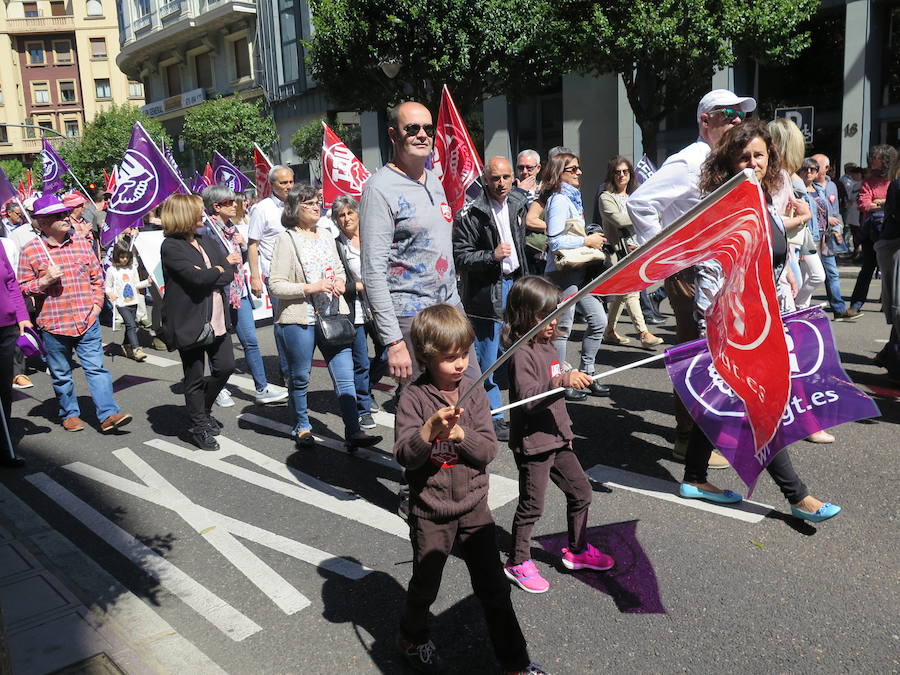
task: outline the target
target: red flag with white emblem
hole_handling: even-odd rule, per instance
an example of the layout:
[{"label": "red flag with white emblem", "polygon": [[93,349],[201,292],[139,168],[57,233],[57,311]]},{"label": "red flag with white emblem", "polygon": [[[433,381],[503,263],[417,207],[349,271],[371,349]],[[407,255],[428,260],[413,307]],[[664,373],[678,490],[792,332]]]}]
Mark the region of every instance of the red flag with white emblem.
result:
[{"label": "red flag with white emblem", "polygon": [[258,146],[254,144],[254,151],[255,184],[259,200],[270,195],[270,187],[268,179],[268,174],[272,167],[271,162]]},{"label": "red flag with white emblem", "polygon": [[461,209],[465,202],[466,191],[478,178],[482,172],[483,165],[462,118],[453,101],[448,88],[444,84],[441,100],[434,142],[434,151],[433,170],[441,181],[451,209],[454,214]]},{"label": "red flag with white emblem", "polygon": [[321,159],[322,173],[323,203],[326,209],[330,208],[335,198],[341,195],[350,195],[358,200],[361,196],[364,185],[371,174],[363,164],[330,128],[323,122],[324,129],[323,146]]}]

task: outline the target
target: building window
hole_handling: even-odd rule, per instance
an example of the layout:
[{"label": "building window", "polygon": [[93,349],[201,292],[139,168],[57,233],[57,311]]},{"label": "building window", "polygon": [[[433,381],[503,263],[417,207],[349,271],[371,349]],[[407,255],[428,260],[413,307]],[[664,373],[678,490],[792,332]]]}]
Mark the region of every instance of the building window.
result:
[{"label": "building window", "polygon": [[5,125],[0,125],[0,144],[9,144],[8,138],[7,129]]},{"label": "building window", "polygon": [[141,82],[129,81],[129,98],[143,98],[144,94],[143,86]]},{"label": "building window", "polygon": [[39,16],[38,6],[36,2],[24,2],[23,5],[24,16],[27,18],[35,18]]},{"label": "building window", "polygon": [[139,17],[148,16],[150,13],[150,0],[135,0],[135,5],[136,15]]},{"label": "building window", "polygon": [[98,0],[88,0],[86,4],[86,15],[90,17],[99,17],[103,16],[103,8],[102,3]]},{"label": "building window", "polygon": [[64,2],[55,0],[50,2],[51,16],[67,16]]},{"label": "building window", "polygon": [[106,39],[103,37],[90,37],[91,53],[91,58],[95,60],[103,60],[107,59],[107,50]]},{"label": "building window", "polygon": [[235,64],[235,79],[250,77],[251,73],[249,46],[246,36],[234,41],[233,45]]},{"label": "building window", "polygon": [[55,130],[54,117],[36,117],[34,120],[34,124],[47,129]]},{"label": "building window", "polygon": [[197,87],[206,89],[213,87],[213,79],[210,54],[207,52],[196,55],[194,58],[197,82]]},{"label": "building window", "polygon": [[45,65],[44,42],[28,42],[25,46],[27,54],[27,61],[28,65]]},{"label": "building window", "polygon": [[73,60],[72,46],[70,40],[58,40],[53,42],[55,57],[55,62],[58,64],[71,64]]},{"label": "building window", "polygon": [[35,138],[36,131],[33,127],[35,123],[34,119],[30,117],[26,117],[23,124],[26,125],[24,132],[26,139],[31,139]]},{"label": "building window", "polygon": [[179,64],[171,64],[165,68],[165,78],[168,96],[174,96],[182,92],[179,68]]},{"label": "building window", "polygon": [[110,80],[108,78],[94,79],[95,84],[96,98],[99,99],[106,99],[111,98]]},{"label": "building window", "polygon": [[4,103],[4,99],[3,92],[4,91],[0,90],[0,105],[1,107]]},{"label": "building window", "polygon": [[299,12],[296,6],[295,0],[279,0],[281,56],[283,81],[285,84],[294,82],[299,79],[299,45],[297,37],[297,23]]},{"label": "building window", "polygon": [[80,135],[80,127],[79,122],[76,118],[72,120],[64,120],[64,129],[66,137],[76,137]]},{"label": "building window", "polygon": [[77,103],[77,96],[75,84],[74,80],[62,80],[58,82],[59,90],[59,99],[61,104],[70,103]]},{"label": "building window", "polygon": [[41,82],[31,82],[32,92],[32,100],[35,105],[50,104],[50,95],[49,84],[46,80]]}]

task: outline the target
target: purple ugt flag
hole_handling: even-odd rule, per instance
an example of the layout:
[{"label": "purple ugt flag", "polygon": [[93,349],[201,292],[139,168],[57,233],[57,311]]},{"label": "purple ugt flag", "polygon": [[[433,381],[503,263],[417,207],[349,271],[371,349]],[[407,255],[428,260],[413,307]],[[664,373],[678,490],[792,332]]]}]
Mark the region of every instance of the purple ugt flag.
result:
[{"label": "purple ugt flag", "polygon": [[4,205],[9,201],[15,199],[17,196],[17,192],[9,180],[2,168],[0,168],[0,206]]},{"label": "purple ugt flag", "polygon": [[880,412],[873,400],[857,389],[842,368],[827,317],[819,308],[810,308],[783,315],[791,369],[791,394],[778,428],[772,440],[758,452],[754,452],[753,434],[742,402],[716,372],[704,339],[692,341],[666,351],[665,362],[677,394],[713,445],[728,459],[743,482],[752,490],[759,475],[781,449],[818,431],[851,421],[879,416]]},{"label": "purple ugt flag", "polygon": [[167,147],[163,140],[162,145],[162,152],[169,164],[180,180],[183,184],[184,180],[183,177],[172,152],[170,147]]},{"label": "purple ugt flag", "polygon": [[183,191],[183,185],[164,156],[151,139],[139,121],[134,127],[131,140],[117,172],[117,183],[108,206],[106,220],[101,233],[101,242],[103,246],[109,246],[120,232],[132,226],[147,213],[174,193]]},{"label": "purple ugt flag", "polygon": [[210,186],[206,179],[201,173],[197,173],[192,180],[189,187],[190,191],[195,194],[202,195],[203,191]]},{"label": "purple ugt flag", "polygon": [[635,167],[635,173],[638,184],[641,184],[651,177],[657,170],[651,159],[645,154],[644,154]]},{"label": "purple ugt flag", "polygon": [[213,174],[215,183],[225,185],[235,192],[244,192],[251,184],[249,179],[238,169],[217,151],[215,151],[213,161]]},{"label": "purple ugt flag", "polygon": [[70,170],[53,147],[49,143],[46,138],[42,138],[42,145],[41,160],[43,169],[42,190],[44,194],[51,193],[55,193],[66,189],[61,177]]}]

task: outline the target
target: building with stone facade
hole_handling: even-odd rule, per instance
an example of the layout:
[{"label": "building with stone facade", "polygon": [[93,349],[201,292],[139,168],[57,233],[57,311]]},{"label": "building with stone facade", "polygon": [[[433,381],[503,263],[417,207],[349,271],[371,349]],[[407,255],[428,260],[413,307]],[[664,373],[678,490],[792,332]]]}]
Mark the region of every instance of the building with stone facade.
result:
[{"label": "building with stone facade", "polygon": [[129,80],[115,64],[120,49],[115,0],[7,0],[0,4],[0,157],[15,158],[30,162],[29,156],[40,151],[42,134],[50,138],[61,138],[54,133],[14,125],[38,125],[68,137],[77,137],[97,113],[114,102],[131,102],[140,106],[145,101],[141,82]]}]

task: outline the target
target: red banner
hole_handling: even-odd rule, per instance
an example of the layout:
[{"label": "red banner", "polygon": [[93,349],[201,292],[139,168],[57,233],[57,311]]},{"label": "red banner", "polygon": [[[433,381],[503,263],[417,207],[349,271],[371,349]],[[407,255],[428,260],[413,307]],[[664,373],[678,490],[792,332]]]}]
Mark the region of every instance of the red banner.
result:
[{"label": "red banner", "polygon": [[263,199],[269,195],[270,191],[270,187],[268,179],[268,174],[272,167],[271,163],[256,144],[254,150],[255,185],[257,191],[258,199]]},{"label": "red banner", "polygon": [[213,169],[210,163],[207,163],[203,172],[203,178],[207,185],[210,186],[214,184],[214,176]]},{"label": "red banner", "polygon": [[440,179],[453,215],[464,206],[466,191],[482,172],[483,165],[464,123],[452,99],[448,88],[444,84],[441,100],[434,142],[434,153],[433,170]]},{"label": "red banner", "polygon": [[707,340],[716,370],[744,403],[754,436],[755,449],[759,450],[771,440],[781,420],[790,393],[789,356],[777,301],[773,275],[769,217],[760,188],[746,173],[731,181],[627,258],[615,272],[592,291],[598,295],[619,294],[643,289],[697,263],[716,259],[722,266],[723,283],[706,313]]},{"label": "red banner", "polygon": [[323,203],[326,209],[330,208],[335,198],[341,195],[350,195],[358,200],[361,196],[366,181],[370,178],[370,173],[363,164],[330,128],[323,122],[324,129],[323,146],[321,159],[322,171]]}]

